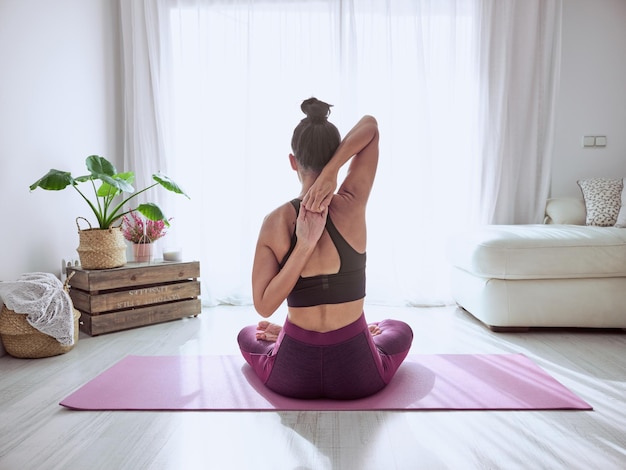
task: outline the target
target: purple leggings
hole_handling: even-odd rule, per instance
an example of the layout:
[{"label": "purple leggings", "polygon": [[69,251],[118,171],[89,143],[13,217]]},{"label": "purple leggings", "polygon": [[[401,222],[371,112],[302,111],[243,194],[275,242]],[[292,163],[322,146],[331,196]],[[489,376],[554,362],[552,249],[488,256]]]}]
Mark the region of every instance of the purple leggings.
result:
[{"label": "purple leggings", "polygon": [[321,333],[300,328],[287,319],[275,343],[256,339],[257,326],[248,326],[239,333],[238,342],[244,358],[267,387],[277,393],[286,396],[305,399],[323,398],[338,399],[356,399],[371,395],[379,391],[387,385],[408,353],[413,337],[412,329],[404,322],[393,320],[384,320],[378,323],[381,333],[375,336],[370,335],[365,316],[361,315],[357,321],[337,330]]}]

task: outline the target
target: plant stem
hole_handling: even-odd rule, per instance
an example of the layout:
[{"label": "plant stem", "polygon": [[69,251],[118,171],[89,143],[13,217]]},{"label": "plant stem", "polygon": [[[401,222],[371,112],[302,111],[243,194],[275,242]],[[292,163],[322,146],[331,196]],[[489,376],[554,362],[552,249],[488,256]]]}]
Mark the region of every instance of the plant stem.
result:
[{"label": "plant stem", "polygon": [[89,205],[95,215],[99,225],[102,229],[103,222],[99,214],[98,210],[90,200],[80,191],[76,185],[72,185],[73,187]]},{"label": "plant stem", "polygon": [[111,224],[116,220],[122,217],[132,211],[131,210],[118,214],[118,211],[129,201],[140,194],[158,185],[160,183],[153,183],[153,184],[133,194],[116,206],[112,213],[117,215],[108,222]]}]

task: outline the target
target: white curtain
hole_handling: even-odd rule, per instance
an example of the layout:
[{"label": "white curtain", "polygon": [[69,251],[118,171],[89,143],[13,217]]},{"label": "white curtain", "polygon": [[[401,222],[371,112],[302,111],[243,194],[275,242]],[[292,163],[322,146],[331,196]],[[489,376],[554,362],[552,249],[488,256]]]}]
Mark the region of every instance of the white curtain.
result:
[{"label": "white curtain", "polygon": [[265,213],[299,194],[299,183],[287,160],[291,133],[302,116],[298,104],[312,95],[333,104],[331,119],[344,135],[362,114],[372,114],[378,119],[381,135],[379,171],[368,209],[368,302],[407,305],[440,305],[450,302],[446,245],[449,235],[460,227],[480,223],[537,222],[548,192],[551,138],[558,69],[561,1],[348,0],[287,1],[121,0],[125,73],[127,164],[139,172],[160,164],[191,195],[191,201],[169,196],[166,203],[174,219],[167,240],[182,245],[185,257],[200,260],[204,304],[251,302],[250,271],[257,234]]},{"label": "white curtain", "polygon": [[561,1],[504,1],[493,0],[479,2],[477,52],[479,79],[479,106],[478,110],[481,164],[476,167],[479,171],[476,179],[477,187],[481,188],[480,197],[475,200],[479,203],[479,221],[485,223],[509,224],[540,223],[543,219],[549,189],[557,92],[560,67]]},{"label": "white curtain", "polygon": [[[167,174],[168,160],[171,156],[169,137],[169,95],[171,91],[168,84],[169,75],[165,68],[169,66],[166,56],[162,53],[168,49],[162,46],[163,42],[167,43],[167,38],[168,14],[167,2],[123,0],[120,2],[123,63],[124,143],[124,166],[126,171],[134,171],[136,176],[136,188],[143,188],[153,183],[151,175],[158,172]],[[153,190],[139,197],[166,206],[168,201],[159,191]]]}]

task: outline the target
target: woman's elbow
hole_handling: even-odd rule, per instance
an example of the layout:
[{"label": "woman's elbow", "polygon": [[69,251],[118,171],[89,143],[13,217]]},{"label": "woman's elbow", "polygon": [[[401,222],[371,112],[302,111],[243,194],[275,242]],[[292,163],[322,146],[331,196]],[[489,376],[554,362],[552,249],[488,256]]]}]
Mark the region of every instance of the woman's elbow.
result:
[{"label": "woman's elbow", "polygon": [[269,318],[275,312],[273,311],[267,311],[261,310],[257,308],[256,310],[259,315],[264,318]]},{"label": "woman's elbow", "polygon": [[261,317],[265,318],[269,318],[276,310],[276,308],[272,308],[269,306],[265,305],[261,302],[254,301],[254,307],[256,311]]},{"label": "woman's elbow", "polygon": [[378,124],[377,121],[375,117],[371,115],[364,115],[361,121],[365,124],[378,128]]},{"label": "woman's elbow", "polygon": [[362,130],[364,132],[368,135],[372,135],[372,138],[378,136],[379,132],[378,125],[377,121],[375,117],[370,115],[365,115],[361,120],[358,125]]}]

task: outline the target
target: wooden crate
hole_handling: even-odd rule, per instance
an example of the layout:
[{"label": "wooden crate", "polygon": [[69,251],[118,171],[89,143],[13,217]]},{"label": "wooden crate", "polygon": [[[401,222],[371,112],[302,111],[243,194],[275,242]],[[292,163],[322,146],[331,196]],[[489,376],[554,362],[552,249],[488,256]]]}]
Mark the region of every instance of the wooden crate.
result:
[{"label": "wooden crate", "polygon": [[84,270],[80,268],[67,268],[68,276],[72,276],[69,282],[70,294],[75,308],[81,312],[81,330],[93,336],[197,315],[201,313],[200,286],[198,279],[200,272],[199,262],[167,262],[158,261],[150,263],[131,263],[119,268],[99,270]]}]

